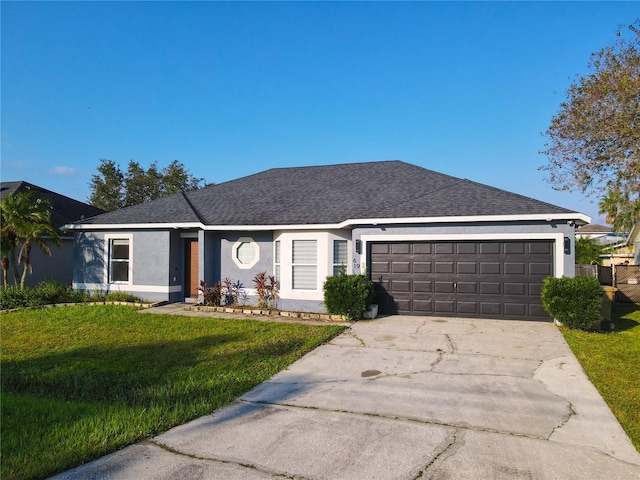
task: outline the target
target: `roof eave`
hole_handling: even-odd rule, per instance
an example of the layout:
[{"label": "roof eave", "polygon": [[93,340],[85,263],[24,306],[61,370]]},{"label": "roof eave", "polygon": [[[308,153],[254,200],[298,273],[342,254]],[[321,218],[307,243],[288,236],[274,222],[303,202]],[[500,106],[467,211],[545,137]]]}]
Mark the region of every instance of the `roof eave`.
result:
[{"label": "roof eave", "polygon": [[197,229],[217,231],[260,231],[283,230],[319,230],[351,228],[357,225],[374,225],[454,223],[520,222],[553,222],[564,221],[578,225],[587,224],[591,221],[591,218],[583,214],[575,212],[567,213],[512,215],[456,216],[434,217],[375,218],[349,219],[339,223],[327,224],[280,224],[258,225],[206,225],[200,222],[180,223],[142,223],[120,224],[83,224],[79,223],[64,225],[62,230],[69,231],[113,230],[132,229]]}]

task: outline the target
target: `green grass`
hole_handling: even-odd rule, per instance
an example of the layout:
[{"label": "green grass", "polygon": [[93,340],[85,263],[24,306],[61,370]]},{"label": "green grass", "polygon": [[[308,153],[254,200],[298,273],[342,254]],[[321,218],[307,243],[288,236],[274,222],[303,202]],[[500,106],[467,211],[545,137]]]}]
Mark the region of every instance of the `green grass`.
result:
[{"label": "green grass", "polygon": [[96,458],[195,418],[207,414],[231,401],[284,368],[301,356],[342,331],[344,327],[332,325],[325,326],[144,314],[131,307],[104,305],[20,311],[0,316],[0,340],[2,360],[1,392],[2,455],[0,475],[3,480],[43,478]]},{"label": "green grass", "polygon": [[599,333],[570,330],[561,326],[562,333],[587,374],[625,430],[635,447],[640,451],[640,305],[629,304],[625,305],[614,305],[613,318],[616,328],[613,333]]}]

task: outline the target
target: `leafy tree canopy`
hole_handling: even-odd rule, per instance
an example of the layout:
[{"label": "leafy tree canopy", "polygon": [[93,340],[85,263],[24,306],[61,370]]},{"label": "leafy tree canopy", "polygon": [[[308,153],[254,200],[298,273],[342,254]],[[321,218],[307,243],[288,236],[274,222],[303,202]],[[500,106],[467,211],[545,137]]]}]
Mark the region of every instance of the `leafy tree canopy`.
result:
[{"label": "leafy tree canopy", "polygon": [[108,211],[152,200],[177,193],[195,190],[204,186],[204,179],[195,177],[189,173],[183,164],[176,160],[170,163],[167,167],[160,169],[157,162],[153,162],[146,170],[137,162],[131,160],[128,165],[127,171],[123,172],[119,166],[114,161],[107,159],[101,159],[98,168],[98,173],[93,175],[90,184],[91,193],[89,200],[90,204]]},{"label": "leafy tree canopy", "polygon": [[539,168],[547,173],[547,180],[558,190],[579,191],[590,196],[594,195],[601,198],[600,213],[606,213],[616,231],[630,230],[634,223],[639,220],[640,206],[640,21],[636,20],[626,31],[620,31],[616,42],[593,54],[590,59],[588,73],[574,80],[566,93],[566,98],[544,135],[546,139],[545,148],[541,153],[548,157],[548,163]]},{"label": "leafy tree canopy", "polygon": [[600,265],[602,261],[600,257],[604,250],[603,246],[599,244],[594,240],[586,237],[581,237],[576,240],[575,245],[575,263],[579,265],[583,265],[596,264]]}]

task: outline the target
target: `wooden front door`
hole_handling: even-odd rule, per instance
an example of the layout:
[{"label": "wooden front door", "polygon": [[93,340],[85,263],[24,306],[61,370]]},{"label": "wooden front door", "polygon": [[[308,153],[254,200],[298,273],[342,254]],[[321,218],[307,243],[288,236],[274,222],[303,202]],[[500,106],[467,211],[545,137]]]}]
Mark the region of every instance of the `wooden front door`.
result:
[{"label": "wooden front door", "polygon": [[186,298],[198,298],[199,276],[198,239],[185,239],[185,282],[184,289]]}]

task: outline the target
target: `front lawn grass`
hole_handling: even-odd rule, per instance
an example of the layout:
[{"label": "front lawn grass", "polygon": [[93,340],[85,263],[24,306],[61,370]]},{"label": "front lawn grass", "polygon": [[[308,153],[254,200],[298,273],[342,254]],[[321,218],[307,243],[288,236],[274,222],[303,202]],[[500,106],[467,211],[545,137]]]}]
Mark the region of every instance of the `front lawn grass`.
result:
[{"label": "front lawn grass", "polygon": [[630,438],[636,449],[640,451],[640,305],[630,304],[615,304],[612,319],[615,325],[615,331],[610,333],[585,332],[561,327],[561,331],[589,378],[598,390]]},{"label": "front lawn grass", "polygon": [[2,454],[0,476],[3,480],[43,478],[86,462],[200,416],[211,413],[270,377],[315,347],[338,334],[345,327],[333,325],[325,326],[148,314],[139,313],[134,307],[105,305],[18,311],[0,316],[0,339],[2,362],[1,389]]}]

